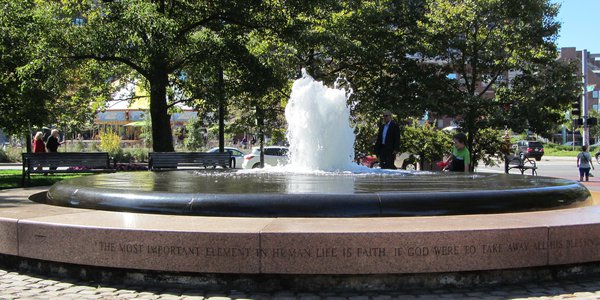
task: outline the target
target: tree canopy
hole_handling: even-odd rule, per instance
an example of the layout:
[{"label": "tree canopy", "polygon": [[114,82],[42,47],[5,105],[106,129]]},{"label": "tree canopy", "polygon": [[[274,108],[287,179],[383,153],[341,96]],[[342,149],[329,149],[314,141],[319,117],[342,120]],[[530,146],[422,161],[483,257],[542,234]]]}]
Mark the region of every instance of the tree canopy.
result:
[{"label": "tree canopy", "polygon": [[[76,1],[3,0],[0,21],[2,28],[0,71],[1,89],[0,126],[14,132],[50,122],[72,125],[92,117],[121,85],[132,80],[144,85],[149,92],[154,151],[174,151],[169,115],[178,103],[184,103],[214,117],[216,110],[238,120],[232,128],[253,128],[275,132],[284,124],[282,113],[292,81],[304,66],[317,79],[330,84],[343,77],[352,85],[353,93],[350,99],[362,147],[366,147],[382,109],[393,111],[400,119],[419,118],[428,113],[430,118],[455,117],[469,136],[469,146],[484,137],[481,128],[527,130],[540,131],[561,119],[565,106],[578,89],[571,67],[556,61],[557,5],[547,0],[504,0],[332,1],[257,0],[245,1],[123,0],[115,1],[80,0]],[[472,151],[475,158],[479,152],[491,153],[488,149]],[[509,72],[517,76],[508,80]]]},{"label": "tree canopy", "polygon": [[[556,19],[559,6],[547,0],[479,0],[475,1],[427,0],[425,19],[418,24],[423,31],[423,55],[440,64],[440,69],[448,73],[458,74],[454,84],[456,95],[448,102],[438,104],[445,109],[438,112],[457,118],[461,126],[468,134],[468,147],[473,149],[473,144],[477,142],[479,129],[513,125],[499,112],[508,105],[517,112],[513,114],[523,116],[527,109],[535,107],[526,103],[535,103],[538,107],[546,106],[543,111],[549,112],[564,106],[572,98],[561,98],[566,93],[572,92],[572,88],[562,92],[552,89],[559,94],[543,101],[536,101],[541,99],[529,92],[516,97],[514,93],[510,99],[495,97],[493,90],[512,84],[508,77],[510,70],[521,74],[516,77],[516,88],[523,92],[524,83],[533,91],[550,91],[548,82],[532,80],[531,74],[537,69],[544,69],[551,72],[557,70],[545,69],[547,65],[560,66],[554,62],[558,58],[555,41],[560,25]],[[575,78],[568,73],[565,77],[549,75],[552,79],[565,81],[557,84],[571,87]],[[535,124],[538,118],[533,118],[529,124]],[[477,157],[476,151],[472,151],[472,156]],[[569,68],[560,68],[565,73]]]},{"label": "tree canopy", "polygon": [[[140,77],[147,83],[150,93],[150,113],[152,117],[152,130],[154,151],[173,151],[173,147],[169,113],[168,109],[177,103],[195,100],[205,97],[219,97],[218,70],[225,70],[225,75],[234,86],[251,94],[265,92],[265,85],[272,83],[269,70],[258,64],[246,45],[251,34],[271,34],[274,29],[284,25],[294,8],[293,3],[276,1],[220,1],[202,2],[129,0],[100,2],[89,0],[82,1],[38,2],[38,11],[45,22],[44,27],[54,29],[48,33],[49,43],[57,46],[59,58],[71,61],[91,60],[109,65],[125,66],[136,76]],[[168,95],[168,88],[173,88],[174,94]],[[243,78],[253,78],[251,83]],[[179,97],[169,97],[175,94]]]}]

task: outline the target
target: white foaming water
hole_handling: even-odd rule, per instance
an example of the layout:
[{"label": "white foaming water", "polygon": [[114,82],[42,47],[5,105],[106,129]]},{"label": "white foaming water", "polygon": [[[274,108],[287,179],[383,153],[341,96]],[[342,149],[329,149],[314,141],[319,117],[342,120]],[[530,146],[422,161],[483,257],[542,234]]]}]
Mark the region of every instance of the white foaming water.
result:
[{"label": "white foaming water", "polygon": [[353,129],[350,125],[350,110],[347,104],[346,90],[329,88],[321,82],[316,81],[302,69],[303,76],[294,82],[290,98],[284,113],[288,123],[288,131],[287,136],[290,146],[290,163],[287,168],[296,171],[313,171],[317,170],[330,172],[345,171],[357,171],[365,169],[354,163],[354,147],[355,137]]}]

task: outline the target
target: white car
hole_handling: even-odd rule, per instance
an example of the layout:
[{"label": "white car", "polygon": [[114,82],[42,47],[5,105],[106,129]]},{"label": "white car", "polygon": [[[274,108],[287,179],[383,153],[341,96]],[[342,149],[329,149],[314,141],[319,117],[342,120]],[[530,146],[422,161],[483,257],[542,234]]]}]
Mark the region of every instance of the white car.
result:
[{"label": "white car", "polygon": [[[273,166],[284,165],[288,163],[288,154],[289,148],[282,146],[265,146],[264,149],[264,164],[269,166]],[[260,167],[260,147],[253,147],[252,152],[244,157],[244,161],[242,165],[242,169],[249,169],[256,168]]]},{"label": "white car", "polygon": [[[243,153],[240,149],[233,147],[224,147],[224,151],[227,152],[231,153],[231,156],[235,159],[235,163],[234,168],[241,168],[244,160],[244,157],[245,153]],[[219,152],[219,148],[215,147],[207,151],[209,153]]]}]

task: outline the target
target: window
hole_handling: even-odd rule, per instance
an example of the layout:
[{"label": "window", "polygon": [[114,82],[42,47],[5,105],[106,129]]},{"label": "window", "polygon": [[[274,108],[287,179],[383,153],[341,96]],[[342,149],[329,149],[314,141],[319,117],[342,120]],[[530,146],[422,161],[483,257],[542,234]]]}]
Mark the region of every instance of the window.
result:
[{"label": "window", "polygon": [[277,155],[277,149],[271,148],[266,148],[268,149],[264,149],[264,154],[267,155]]}]

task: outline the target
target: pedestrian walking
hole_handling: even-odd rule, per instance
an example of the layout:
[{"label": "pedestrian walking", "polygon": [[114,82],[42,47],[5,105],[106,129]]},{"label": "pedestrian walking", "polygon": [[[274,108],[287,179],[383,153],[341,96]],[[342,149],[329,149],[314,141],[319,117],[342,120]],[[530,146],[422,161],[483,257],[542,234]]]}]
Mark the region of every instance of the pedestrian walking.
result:
[{"label": "pedestrian walking", "polygon": [[586,182],[589,181],[590,171],[590,169],[594,169],[594,168],[591,155],[588,151],[588,147],[589,146],[585,145],[581,147],[581,151],[577,156],[577,166],[579,170],[579,181],[583,181],[584,177]]},{"label": "pedestrian walking", "polygon": [[[46,142],[46,148],[47,152],[58,152],[58,147],[64,143],[59,141],[59,131],[56,129],[52,129],[51,134],[48,138]],[[49,170],[55,170],[58,168],[55,166],[51,166],[50,168],[49,166]]]},{"label": "pedestrian walking", "polygon": [[59,131],[56,129],[52,129],[51,134],[48,138],[46,144],[46,148],[48,152],[58,152],[58,147],[64,143],[59,141]]},{"label": "pedestrian walking", "polygon": [[34,138],[33,147],[33,152],[36,153],[42,153],[46,152],[46,149],[45,144],[43,140],[43,133],[40,131],[39,131],[35,134]]},{"label": "pedestrian walking", "polygon": [[[45,144],[43,140],[43,132],[39,131],[35,134],[33,144],[33,152],[36,153],[45,153],[46,149]],[[39,165],[36,169],[36,170],[41,171],[43,168]]]}]

